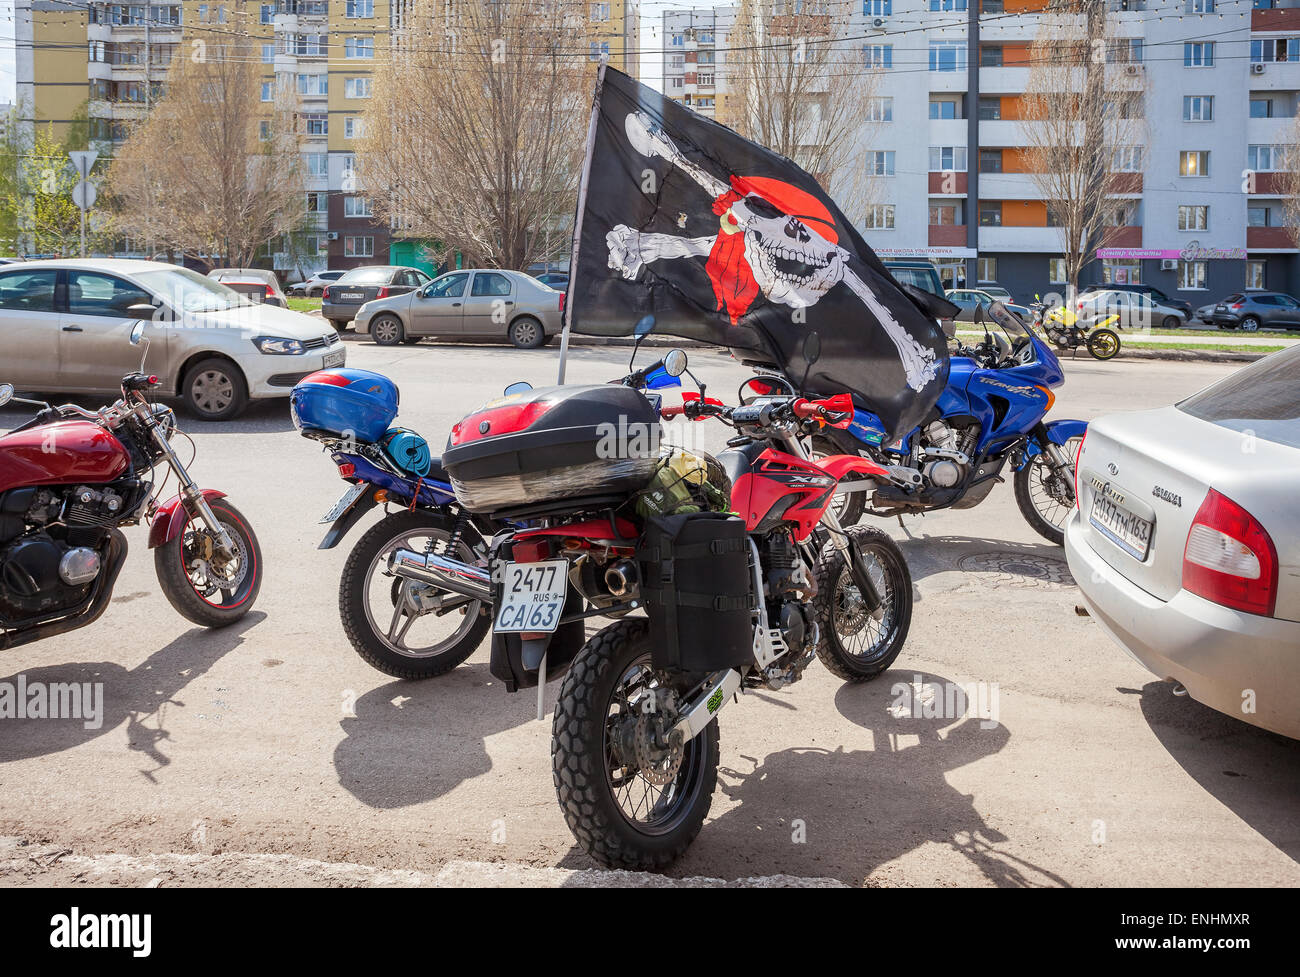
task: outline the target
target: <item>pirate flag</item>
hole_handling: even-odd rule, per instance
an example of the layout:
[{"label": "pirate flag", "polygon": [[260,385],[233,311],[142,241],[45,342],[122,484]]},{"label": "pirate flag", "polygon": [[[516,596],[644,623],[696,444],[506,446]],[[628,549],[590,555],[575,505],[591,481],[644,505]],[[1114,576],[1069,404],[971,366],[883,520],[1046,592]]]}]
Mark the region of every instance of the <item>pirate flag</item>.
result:
[{"label": "pirate flag", "polygon": [[572,271],[566,304],[569,329],[589,335],[628,335],[643,316],[654,315],[656,331],[729,347],[743,360],[774,364],[797,383],[806,371],[801,352],[807,333],[817,331],[823,352],[805,382],[806,393],[851,393],[859,405],[875,412],[892,436],[919,424],[938,397],[948,378],[947,345],[934,314],[954,314],[930,307],[896,282],[850,223],[812,177],[789,160],[743,138],[724,126],[695,114],[614,69],[602,67],[575,224]]}]

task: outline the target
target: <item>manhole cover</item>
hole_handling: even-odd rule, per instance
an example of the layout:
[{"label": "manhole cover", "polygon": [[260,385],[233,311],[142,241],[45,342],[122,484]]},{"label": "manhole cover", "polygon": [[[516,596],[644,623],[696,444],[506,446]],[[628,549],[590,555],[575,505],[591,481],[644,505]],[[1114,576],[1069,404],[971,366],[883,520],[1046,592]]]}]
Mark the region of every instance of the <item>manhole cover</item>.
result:
[{"label": "manhole cover", "polygon": [[994,586],[1010,585],[1015,586],[1054,588],[1072,587],[1075,583],[1064,561],[1049,557],[1001,552],[991,552],[967,555],[958,561],[958,568],[964,572],[980,574],[986,582]]}]

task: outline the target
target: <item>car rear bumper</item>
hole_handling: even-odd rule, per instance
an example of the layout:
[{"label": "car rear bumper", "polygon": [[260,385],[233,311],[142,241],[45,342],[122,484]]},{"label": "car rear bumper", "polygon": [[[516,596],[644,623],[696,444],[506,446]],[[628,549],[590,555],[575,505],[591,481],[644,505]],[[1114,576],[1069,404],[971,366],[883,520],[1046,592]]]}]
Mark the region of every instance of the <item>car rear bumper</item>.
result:
[{"label": "car rear bumper", "polygon": [[340,304],[327,302],[322,304],[322,316],[327,319],[345,322],[353,319],[361,304]]},{"label": "car rear bumper", "polygon": [[1223,315],[1212,315],[1204,320],[1219,327],[1236,327],[1240,321],[1238,317]]},{"label": "car rear bumper", "polygon": [[[1086,541],[1077,509],[1070,517],[1065,528],[1065,551],[1070,568],[1093,618],[1133,658],[1159,678],[1180,682],[1194,699],[1222,713],[1287,736],[1300,739],[1300,624],[1243,613],[1180,590],[1170,601],[1162,601],[1133,584],[1101,558]],[[1244,710],[1253,697],[1253,714]]]}]

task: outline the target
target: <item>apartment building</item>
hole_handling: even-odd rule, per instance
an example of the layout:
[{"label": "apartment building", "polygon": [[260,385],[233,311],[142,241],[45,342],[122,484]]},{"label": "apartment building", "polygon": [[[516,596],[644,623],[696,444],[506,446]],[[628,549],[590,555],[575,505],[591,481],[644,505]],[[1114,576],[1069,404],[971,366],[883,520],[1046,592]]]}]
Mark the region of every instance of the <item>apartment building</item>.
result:
[{"label": "apartment building", "polygon": [[[1117,227],[1084,273],[1082,283],[1145,283],[1199,305],[1245,287],[1300,291],[1295,247],[1283,225],[1279,173],[1286,165],[1290,128],[1300,100],[1300,0],[1107,0],[1111,31],[1107,51],[1142,89],[1143,141],[1116,155],[1115,169],[1130,174],[1112,210]],[[883,258],[926,258],[936,262],[947,285],[999,282],[1020,299],[1065,289],[1061,231],[1028,170],[1022,104],[1030,73],[1030,46],[1039,33],[1043,0],[856,0],[840,35],[861,46],[863,67],[879,70],[872,120],[863,127],[874,194],[863,233]],[[688,42],[691,32],[723,36],[704,9],[664,14],[664,93],[703,112],[697,46],[692,79]],[[801,12],[829,8],[825,0],[773,0],[774,19],[792,5]],[[721,61],[726,52],[716,44],[710,53]]]},{"label": "apartment building", "polygon": [[725,54],[729,36],[735,21],[736,8],[727,6],[666,10],[662,16],[662,65],[663,91],[665,95],[703,115],[725,117],[727,96]]},{"label": "apartment building", "polygon": [[[326,267],[339,269],[393,260],[408,263],[423,260],[420,243],[396,240],[388,227],[374,222],[364,183],[357,174],[355,147],[365,128],[376,58],[385,58],[389,37],[410,13],[410,0],[204,0],[149,0],[127,3],[18,0],[16,14],[17,56],[17,100],[28,124],[52,123],[59,135],[84,116],[103,156],[125,137],[127,123],[144,115],[162,92],[171,58],[190,55],[196,45],[234,39],[250,40],[263,69],[262,98],[269,104],[286,91],[296,100],[307,179],[307,205],[314,222],[304,240],[280,245],[272,260],[277,269],[305,274]],[[613,0],[588,5],[588,29],[592,59],[606,54],[614,66],[637,73],[639,7],[635,1]],[[126,242],[127,253],[139,253],[145,242]]]}]

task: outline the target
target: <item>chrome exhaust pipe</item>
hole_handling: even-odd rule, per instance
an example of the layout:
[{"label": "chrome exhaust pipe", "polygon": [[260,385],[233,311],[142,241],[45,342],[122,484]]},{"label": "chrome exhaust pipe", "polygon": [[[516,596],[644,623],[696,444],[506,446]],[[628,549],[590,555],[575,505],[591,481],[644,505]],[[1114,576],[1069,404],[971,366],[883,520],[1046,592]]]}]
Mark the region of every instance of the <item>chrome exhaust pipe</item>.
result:
[{"label": "chrome exhaust pipe", "polygon": [[611,594],[618,597],[627,596],[635,590],[639,581],[639,574],[635,563],[628,560],[620,560],[605,571],[605,583]]},{"label": "chrome exhaust pipe", "polygon": [[388,557],[388,570],[397,576],[427,584],[449,592],[484,602],[490,602],[492,595],[491,579],[487,570],[435,554],[423,554],[399,548]]}]

